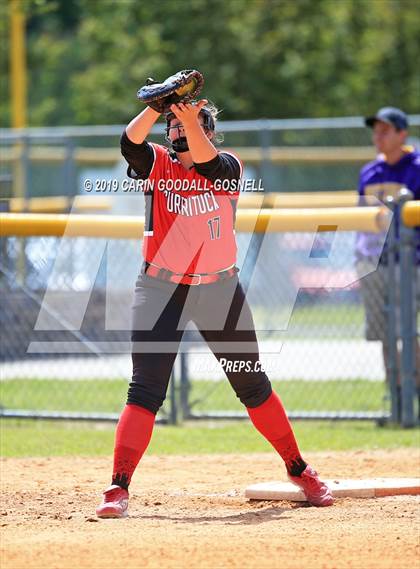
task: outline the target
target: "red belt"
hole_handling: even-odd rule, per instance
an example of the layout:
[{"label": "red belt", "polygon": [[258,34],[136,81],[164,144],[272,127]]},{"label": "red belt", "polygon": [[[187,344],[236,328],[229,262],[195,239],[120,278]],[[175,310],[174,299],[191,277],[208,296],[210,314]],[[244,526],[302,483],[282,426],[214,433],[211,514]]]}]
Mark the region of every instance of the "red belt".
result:
[{"label": "red belt", "polygon": [[233,277],[238,271],[237,267],[233,267],[217,273],[199,274],[180,274],[146,263],[144,270],[144,273],[148,276],[176,284],[181,284],[193,286],[215,283]]}]

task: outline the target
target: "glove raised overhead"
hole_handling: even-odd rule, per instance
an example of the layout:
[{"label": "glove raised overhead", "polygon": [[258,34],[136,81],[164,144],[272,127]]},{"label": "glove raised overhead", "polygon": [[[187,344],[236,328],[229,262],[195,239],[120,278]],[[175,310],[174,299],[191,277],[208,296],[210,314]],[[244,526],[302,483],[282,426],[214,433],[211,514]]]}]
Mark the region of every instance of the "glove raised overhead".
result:
[{"label": "glove raised overhead", "polygon": [[137,98],[158,112],[163,113],[169,112],[171,105],[181,102],[188,102],[197,97],[203,87],[204,81],[203,75],[198,70],[183,70],[165,79],[165,81],[160,83],[152,78],[148,78],[145,85],[138,90],[137,94]]}]

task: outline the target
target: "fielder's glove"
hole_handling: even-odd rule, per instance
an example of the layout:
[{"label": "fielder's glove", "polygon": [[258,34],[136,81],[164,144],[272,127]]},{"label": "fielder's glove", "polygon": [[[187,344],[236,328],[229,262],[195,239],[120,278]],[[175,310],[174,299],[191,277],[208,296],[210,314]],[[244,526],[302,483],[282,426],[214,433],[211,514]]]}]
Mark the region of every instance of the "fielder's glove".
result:
[{"label": "fielder's glove", "polygon": [[181,102],[188,102],[195,98],[200,92],[204,83],[203,75],[198,70],[183,70],[166,79],[164,82],[160,83],[151,78],[147,79],[146,85],[141,88],[137,93],[137,98],[158,112],[163,113],[169,112],[171,105]]}]

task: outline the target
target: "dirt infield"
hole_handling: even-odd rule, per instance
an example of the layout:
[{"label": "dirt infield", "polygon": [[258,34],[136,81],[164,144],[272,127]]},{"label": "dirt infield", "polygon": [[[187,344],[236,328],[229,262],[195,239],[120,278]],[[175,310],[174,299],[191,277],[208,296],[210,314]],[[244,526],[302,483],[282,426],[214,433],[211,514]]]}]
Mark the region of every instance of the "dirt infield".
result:
[{"label": "dirt infield", "polygon": [[[101,491],[107,484],[111,460],[103,458],[2,459],[1,544],[1,569],[129,568],[189,568],[193,569],[240,568],[300,569],[305,568],[399,569],[418,566],[420,555],[419,497],[401,496],[373,499],[341,499],[331,508],[320,509],[286,502],[249,502],[242,496],[245,486],[254,482],[286,479],[277,455],[268,453],[247,455],[218,455],[145,457],[133,480],[130,501],[130,517],[124,520],[97,520],[94,513]],[[420,452],[409,450],[308,454],[307,457],[324,477],[338,478],[388,476],[418,476],[420,471]]]}]

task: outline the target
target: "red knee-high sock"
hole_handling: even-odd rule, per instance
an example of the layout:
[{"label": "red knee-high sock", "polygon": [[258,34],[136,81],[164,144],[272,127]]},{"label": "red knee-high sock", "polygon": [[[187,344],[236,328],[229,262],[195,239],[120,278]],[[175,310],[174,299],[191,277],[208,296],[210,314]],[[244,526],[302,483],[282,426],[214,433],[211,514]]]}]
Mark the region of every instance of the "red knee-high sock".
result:
[{"label": "red knee-high sock", "polygon": [[137,405],[127,404],[120,417],[117,427],[116,432],[114,454],[114,463],[112,479],[112,483],[127,489],[137,465],[145,451],[150,441],[155,421],[155,415],[150,411]]},{"label": "red knee-high sock", "polygon": [[247,408],[248,413],[252,422],[257,429],[272,445],[284,460],[287,469],[290,474],[294,476],[299,476],[307,466],[300,453],[292,428],[281,401],[277,394],[273,391],[267,400],[262,404],[254,408]]}]

